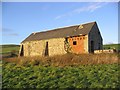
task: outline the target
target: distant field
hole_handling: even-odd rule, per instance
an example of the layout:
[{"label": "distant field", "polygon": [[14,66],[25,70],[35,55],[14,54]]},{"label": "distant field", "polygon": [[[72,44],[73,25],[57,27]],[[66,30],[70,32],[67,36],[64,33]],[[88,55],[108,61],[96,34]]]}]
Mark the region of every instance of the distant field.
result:
[{"label": "distant field", "polygon": [[13,52],[13,51],[18,53],[19,49],[20,46],[18,45],[0,45],[0,49],[2,46],[2,53],[0,50],[0,54],[7,54]]},{"label": "distant field", "polygon": [[104,45],[103,48],[106,49],[111,49],[116,48],[114,49],[120,50],[120,44],[106,44],[108,45]]}]

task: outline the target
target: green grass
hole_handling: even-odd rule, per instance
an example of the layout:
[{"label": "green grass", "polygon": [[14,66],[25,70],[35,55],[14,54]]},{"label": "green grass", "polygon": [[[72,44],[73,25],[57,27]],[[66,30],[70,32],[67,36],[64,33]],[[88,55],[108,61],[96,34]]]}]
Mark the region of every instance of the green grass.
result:
[{"label": "green grass", "polygon": [[2,52],[0,52],[0,54],[6,54],[10,53],[14,51],[18,53],[20,46],[18,45],[0,45],[0,48],[2,48]]},{"label": "green grass", "polygon": [[103,48],[106,49],[111,49],[116,48],[114,49],[120,50],[120,44],[106,44],[108,45],[104,45]]},{"label": "green grass", "polygon": [[62,67],[55,67],[51,66],[45,67],[40,65],[38,66],[34,66],[30,65],[25,67],[23,66],[18,65],[11,63],[4,63],[3,68],[3,74],[2,72],[3,77],[2,82],[3,80],[2,87],[5,88],[119,88],[120,83],[118,79],[118,78],[120,75],[118,73],[118,64],[110,64],[92,65],[85,65],[70,67],[72,66]]}]

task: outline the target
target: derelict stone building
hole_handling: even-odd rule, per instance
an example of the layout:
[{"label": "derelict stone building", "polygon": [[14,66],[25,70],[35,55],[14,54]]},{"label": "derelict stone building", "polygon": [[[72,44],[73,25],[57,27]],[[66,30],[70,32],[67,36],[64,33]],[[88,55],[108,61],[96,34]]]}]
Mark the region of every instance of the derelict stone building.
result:
[{"label": "derelict stone building", "polygon": [[101,50],[103,46],[103,40],[100,32],[96,22],[91,22],[89,23],[83,24],[71,26],[60,28],[59,28],[52,30],[40,32],[33,33],[27,37],[24,41],[21,42],[21,45],[19,53],[20,56],[46,56],[61,55],[67,53],[74,53],[78,54],[83,53],[94,53],[94,50]]}]

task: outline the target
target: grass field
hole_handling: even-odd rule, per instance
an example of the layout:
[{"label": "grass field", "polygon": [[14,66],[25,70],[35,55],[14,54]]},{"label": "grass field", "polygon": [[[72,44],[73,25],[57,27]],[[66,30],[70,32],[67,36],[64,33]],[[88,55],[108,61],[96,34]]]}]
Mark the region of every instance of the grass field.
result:
[{"label": "grass field", "polygon": [[2,48],[2,52],[0,52],[0,54],[7,54],[13,52],[17,52],[18,54],[19,48],[21,46],[17,45],[0,45],[0,48]]},{"label": "grass field", "polygon": [[68,66],[63,68],[64,67],[55,67],[51,66],[45,67],[40,65],[36,66],[28,65],[30,66],[22,66],[11,63],[5,63],[3,67],[3,80],[2,87],[5,88],[57,88],[55,89],[62,88],[119,88],[120,83],[118,79],[119,75],[118,72],[119,74],[118,68],[118,64],[112,64],[94,65],[83,65],[75,67]]},{"label": "grass field", "polygon": [[120,50],[120,44],[106,44],[108,45],[104,45],[103,48],[106,49],[111,49],[116,48],[114,49]]}]

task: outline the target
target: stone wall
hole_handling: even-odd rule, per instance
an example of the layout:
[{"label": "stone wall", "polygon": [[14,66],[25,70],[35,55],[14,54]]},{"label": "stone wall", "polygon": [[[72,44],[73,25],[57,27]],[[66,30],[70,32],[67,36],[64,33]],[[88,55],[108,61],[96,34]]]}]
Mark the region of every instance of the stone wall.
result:
[{"label": "stone wall", "polygon": [[61,54],[65,54],[66,52],[64,48],[64,43],[65,39],[63,38],[58,38],[54,39],[43,40],[35,41],[28,41],[21,44],[22,46],[23,44],[24,56],[44,56],[45,55],[46,43],[47,41],[48,43],[48,52],[49,56],[57,55]]},{"label": "stone wall", "polygon": [[64,45],[65,38],[60,38],[56,39],[51,39],[48,41],[49,43],[48,47],[49,45],[49,55],[51,56],[55,55],[59,55],[67,53],[65,50]]},{"label": "stone wall", "polygon": [[112,49],[108,49],[110,50],[95,50],[94,53],[112,53],[116,52]]},{"label": "stone wall", "polygon": [[44,42],[42,41],[31,41],[23,43],[22,42],[24,52],[24,56],[34,56],[38,55],[42,56],[44,46]]}]

